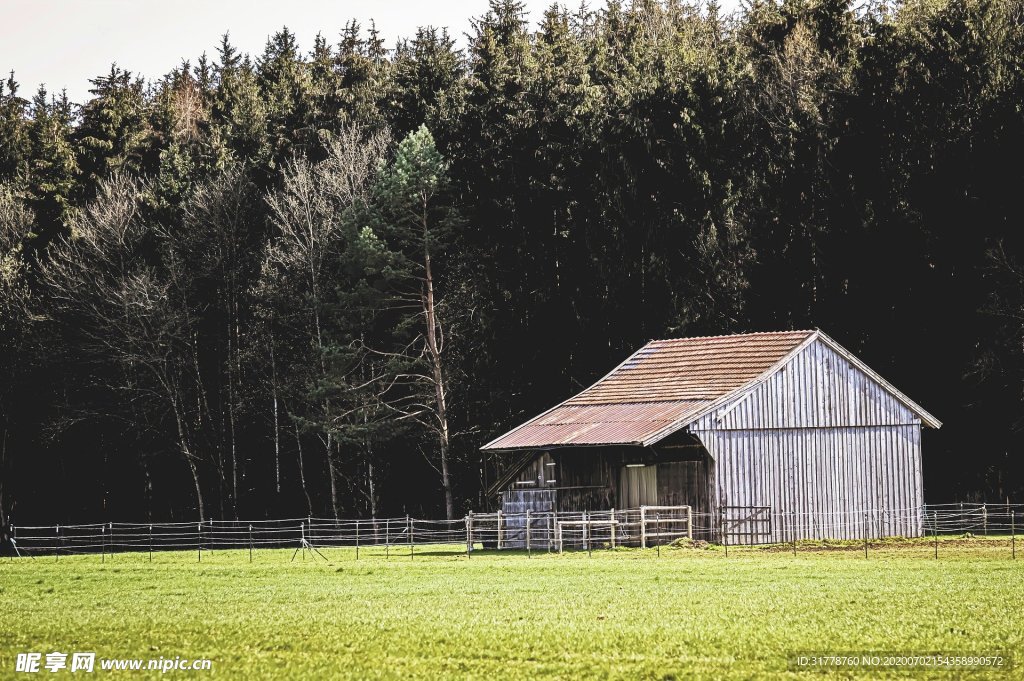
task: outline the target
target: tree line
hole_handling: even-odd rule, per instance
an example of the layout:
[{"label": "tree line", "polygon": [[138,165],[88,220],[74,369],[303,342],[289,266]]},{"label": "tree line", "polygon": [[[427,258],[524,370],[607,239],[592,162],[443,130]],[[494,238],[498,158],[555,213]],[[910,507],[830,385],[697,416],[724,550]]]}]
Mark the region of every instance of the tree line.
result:
[{"label": "tree line", "polygon": [[853,4],[839,0],[758,0],[727,16],[716,5],[650,0],[573,10],[554,5],[532,26],[518,0],[493,0],[460,47],[446,29],[427,27],[389,47],[376,30],[349,23],[335,40],[321,36],[306,50],[286,28],[271,36],[260,56],[241,54],[226,35],[216,49],[150,83],[118,66],[91,81],[90,99],[79,105],[42,87],[26,98],[13,73],[0,88],[0,517],[51,521],[371,515],[404,512],[453,516],[494,503],[484,492],[504,462],[477,450],[486,440],[581,389],[652,337],[822,327],[947,423],[925,441],[925,494],[934,500],[1020,498],[1024,358],[1024,278],[1019,191],[1024,179],[1024,4],[1019,0],[931,0]]}]

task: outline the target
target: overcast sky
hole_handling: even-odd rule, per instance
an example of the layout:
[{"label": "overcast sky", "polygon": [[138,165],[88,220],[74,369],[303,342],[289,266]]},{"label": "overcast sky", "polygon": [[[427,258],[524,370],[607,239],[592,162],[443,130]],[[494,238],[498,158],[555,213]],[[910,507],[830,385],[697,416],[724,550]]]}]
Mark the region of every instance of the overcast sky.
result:
[{"label": "overcast sky", "polygon": [[[232,41],[242,51],[258,56],[270,34],[286,25],[298,36],[303,51],[311,48],[314,36],[320,31],[334,43],[347,20],[354,18],[366,25],[372,17],[391,48],[398,37],[409,37],[421,25],[447,26],[459,40],[470,27],[469,18],[485,13],[488,0],[381,0],[377,2],[355,0],[0,0],[0,69],[5,73],[13,69],[26,98],[43,82],[51,92],[66,88],[72,101],[81,102],[88,96],[89,79],[108,72],[112,62],[152,80],[161,77],[186,58],[193,60],[205,51],[213,58],[221,34],[230,30]],[[533,21],[538,21],[551,0],[525,0]]]}]

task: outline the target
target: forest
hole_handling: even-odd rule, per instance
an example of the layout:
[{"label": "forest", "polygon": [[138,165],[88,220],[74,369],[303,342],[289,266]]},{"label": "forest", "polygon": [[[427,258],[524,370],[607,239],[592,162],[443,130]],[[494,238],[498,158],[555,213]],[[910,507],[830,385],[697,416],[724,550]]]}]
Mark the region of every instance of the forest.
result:
[{"label": "forest", "polygon": [[484,492],[504,462],[477,449],[484,442],[585,387],[650,338],[817,327],[823,329],[945,422],[923,442],[926,499],[1024,502],[1024,201],[1024,0],[916,0],[854,4],[841,0],[755,0],[729,15],[713,3],[644,0],[575,9],[553,6],[533,23],[517,0],[494,0],[463,41],[441,27],[426,27],[390,46],[372,26],[327,27],[310,47],[285,28],[269,37],[262,55],[241,54],[229,37],[155,81],[116,65],[94,78],[87,102],[18,83],[15,72],[0,86],[0,523],[372,516],[391,513],[450,518],[494,505]]}]

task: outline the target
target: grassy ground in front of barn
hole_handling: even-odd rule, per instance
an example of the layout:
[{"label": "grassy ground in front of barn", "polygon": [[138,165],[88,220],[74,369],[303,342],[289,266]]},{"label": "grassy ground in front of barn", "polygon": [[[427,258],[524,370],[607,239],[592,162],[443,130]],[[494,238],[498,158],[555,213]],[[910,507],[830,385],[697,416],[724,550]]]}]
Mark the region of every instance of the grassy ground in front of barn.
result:
[{"label": "grassy ground in front of barn", "polygon": [[[292,679],[312,677],[364,679],[509,678],[803,678],[789,663],[797,653],[880,652],[967,655],[1023,651],[1024,556],[1011,560],[1008,540],[942,540],[937,561],[931,541],[875,544],[865,560],[861,546],[800,547],[796,557],[786,550],[703,548],[623,549],[559,555],[477,552],[471,559],[452,551],[419,549],[416,556],[362,552],[357,562],[351,549],[325,549],[327,559],[291,560],[292,550],[258,550],[251,564],[246,551],[205,552],[200,564],[194,552],[157,553],[151,564],[146,554],[118,554],[101,564],[99,556],[0,560],[0,678],[13,678],[17,652],[95,651],[98,658],[210,658],[214,672],[172,672],[169,676]],[[1024,657],[1010,670],[949,674],[949,678],[1004,678],[1024,674]],[[901,672],[906,678],[936,678],[940,673]],[[863,669],[863,678],[878,678],[879,670]]]}]

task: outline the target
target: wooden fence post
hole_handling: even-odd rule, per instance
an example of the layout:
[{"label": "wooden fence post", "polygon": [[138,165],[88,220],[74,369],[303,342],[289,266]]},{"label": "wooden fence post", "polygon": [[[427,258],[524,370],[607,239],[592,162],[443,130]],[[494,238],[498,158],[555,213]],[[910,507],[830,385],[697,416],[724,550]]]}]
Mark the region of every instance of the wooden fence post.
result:
[{"label": "wooden fence post", "polygon": [[502,547],[502,512],[500,507],[497,512],[497,548],[499,551]]},{"label": "wooden fence post", "polygon": [[692,506],[686,506],[687,522],[687,535],[690,540],[694,539],[693,538],[693,533]]},{"label": "wooden fence post", "polygon": [[728,557],[728,545],[727,536],[725,530],[725,511],[724,507],[720,507],[720,533],[721,539],[725,552],[725,556]]},{"label": "wooden fence post", "polygon": [[868,512],[865,510],[864,515],[863,530],[865,558],[868,558]]},{"label": "wooden fence post", "polygon": [[197,524],[198,542],[198,562],[201,562],[202,550],[202,524],[201,522]]},{"label": "wooden fence post", "polygon": [[643,549],[647,548],[646,531],[646,507],[642,505],[640,507],[640,526],[641,544],[641,548]]},{"label": "wooden fence post", "polygon": [[1011,537],[1012,559],[1015,560],[1016,558],[1015,543],[1015,517],[1016,513],[1015,510],[1011,512]]},{"label": "wooden fence post", "polygon": [[253,559],[253,545],[252,526],[250,523],[248,526],[249,552],[249,562],[251,563]]},{"label": "wooden fence post", "polygon": [[389,526],[390,520],[386,518],[385,523],[385,546],[386,560],[390,559],[389,558],[389,543],[390,539],[389,532]]},{"label": "wooden fence post", "polygon": [[360,537],[360,522],[357,518],[356,523],[355,548],[355,559],[357,560],[359,559]]},{"label": "wooden fence post", "polygon": [[982,509],[983,529],[983,533],[986,537],[988,533],[987,531],[988,525],[987,505],[983,502]]},{"label": "wooden fence post", "polygon": [[153,556],[153,544],[152,525],[150,524],[148,528],[149,557],[149,562],[152,562]]},{"label": "wooden fence post", "polygon": [[933,510],[932,517],[933,515],[933,533],[934,553],[934,557],[937,561],[938,557],[938,550],[937,527],[937,512]]},{"label": "wooden fence post", "polygon": [[588,512],[584,512],[584,523],[583,527],[584,537],[584,542],[588,553],[588,557],[592,557],[591,549],[592,545],[590,534],[590,517]]},{"label": "wooden fence post", "polygon": [[[658,529],[658,534],[661,535],[660,528],[661,524],[660,523],[660,511],[656,515],[656,526]],[[660,559],[660,552],[661,542],[659,537],[656,545],[657,547],[657,555]]]},{"label": "wooden fence post", "polygon": [[614,549],[616,544],[616,517],[615,510],[613,507],[610,512],[610,540],[611,548]]},{"label": "wooden fence post", "polygon": [[467,559],[471,558],[472,548],[472,511],[470,511],[465,518],[466,536],[466,549]]},{"label": "wooden fence post", "polygon": [[407,527],[408,537],[410,552],[410,559],[413,560],[414,558],[414,547],[413,526],[411,516],[407,514]]},{"label": "wooden fence post", "polygon": [[532,558],[531,537],[531,509],[528,508],[526,512],[526,521],[525,536],[526,546],[528,553],[528,558]]}]

